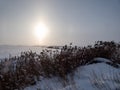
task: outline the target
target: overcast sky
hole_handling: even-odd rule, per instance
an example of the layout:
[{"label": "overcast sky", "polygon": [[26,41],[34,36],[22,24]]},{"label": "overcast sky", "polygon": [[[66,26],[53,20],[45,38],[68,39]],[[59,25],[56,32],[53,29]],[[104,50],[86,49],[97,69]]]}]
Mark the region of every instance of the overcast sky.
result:
[{"label": "overcast sky", "polygon": [[[120,41],[120,0],[0,0],[0,44],[21,45],[61,45],[68,44],[72,42],[77,45],[84,45],[92,43],[98,40],[109,40],[109,41],[113,40],[117,42]],[[38,22],[43,22],[47,27],[49,31],[49,32],[46,36],[42,41],[39,41],[34,35],[34,28],[33,28]]]}]

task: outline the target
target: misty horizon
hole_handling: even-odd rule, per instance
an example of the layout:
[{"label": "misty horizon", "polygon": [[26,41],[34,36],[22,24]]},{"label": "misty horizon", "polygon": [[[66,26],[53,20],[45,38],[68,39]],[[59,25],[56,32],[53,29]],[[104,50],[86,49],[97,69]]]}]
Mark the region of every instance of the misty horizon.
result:
[{"label": "misty horizon", "polygon": [[92,44],[96,41],[112,41],[119,42],[120,34],[120,1],[118,0],[73,0],[42,0],[22,0],[18,1],[14,0],[7,1],[9,0],[0,0],[0,45],[9,45],[40,46],[49,46],[54,45],[56,46],[68,44],[72,42],[74,45],[78,45],[80,46]]}]

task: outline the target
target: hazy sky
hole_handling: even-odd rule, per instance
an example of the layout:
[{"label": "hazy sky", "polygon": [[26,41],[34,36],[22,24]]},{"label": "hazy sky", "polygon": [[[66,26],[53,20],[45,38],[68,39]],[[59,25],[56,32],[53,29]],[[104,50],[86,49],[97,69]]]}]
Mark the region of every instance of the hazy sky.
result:
[{"label": "hazy sky", "polygon": [[[0,0],[0,44],[22,45],[61,45],[68,44],[71,42],[78,45],[83,45],[91,43],[98,40],[107,40],[112,41],[110,40],[120,41],[120,0]],[[40,22],[44,23],[47,27],[49,32],[43,40],[38,40],[33,33],[35,32],[34,27]]]}]

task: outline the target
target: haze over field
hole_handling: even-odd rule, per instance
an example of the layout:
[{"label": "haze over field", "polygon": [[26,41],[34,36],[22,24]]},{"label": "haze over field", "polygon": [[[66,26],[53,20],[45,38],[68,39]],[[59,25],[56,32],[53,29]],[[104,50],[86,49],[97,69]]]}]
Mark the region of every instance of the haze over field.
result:
[{"label": "haze over field", "polygon": [[67,44],[71,42],[78,45],[85,45],[93,42],[99,40],[105,40],[110,41],[112,40],[119,41],[120,35],[120,1],[118,0],[0,0],[0,44],[21,45],[62,45]]}]

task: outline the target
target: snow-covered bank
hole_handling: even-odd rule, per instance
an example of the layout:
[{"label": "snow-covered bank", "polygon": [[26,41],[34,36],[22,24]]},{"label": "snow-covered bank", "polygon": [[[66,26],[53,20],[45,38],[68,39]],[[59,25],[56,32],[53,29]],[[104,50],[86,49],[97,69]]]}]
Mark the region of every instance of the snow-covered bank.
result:
[{"label": "snow-covered bank", "polygon": [[[88,65],[79,67],[75,70],[74,74],[69,74],[67,77],[67,81],[61,80],[61,79],[57,77],[49,78],[42,78],[40,82],[39,80],[36,85],[30,86],[25,88],[24,90],[99,90],[101,88],[103,90],[118,90],[119,87],[120,89],[120,82],[118,82],[114,79],[119,79],[120,77],[120,68],[115,68],[105,63],[105,62],[110,61],[110,60],[102,58],[97,58],[94,60],[102,61],[104,62]],[[98,84],[98,88],[97,86]]]}]

